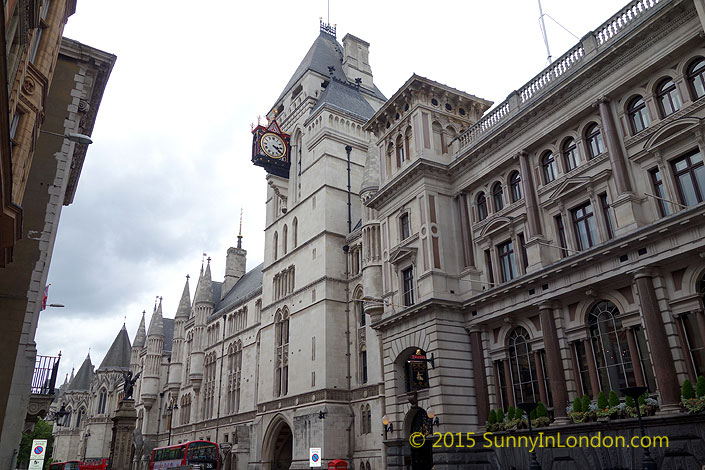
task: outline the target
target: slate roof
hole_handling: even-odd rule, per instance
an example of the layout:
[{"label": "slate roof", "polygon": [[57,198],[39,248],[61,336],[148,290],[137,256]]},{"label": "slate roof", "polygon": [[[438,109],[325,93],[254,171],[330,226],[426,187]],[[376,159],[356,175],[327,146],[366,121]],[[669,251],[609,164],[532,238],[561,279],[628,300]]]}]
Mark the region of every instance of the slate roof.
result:
[{"label": "slate roof", "polygon": [[366,121],[375,114],[374,110],[358,89],[354,86],[336,79],[332,79],[320,97],[317,103],[311,111],[310,115],[312,116],[323,106],[328,105],[345,113],[361,118]]},{"label": "slate roof", "polygon": [[98,369],[106,369],[113,368],[128,369],[130,364],[131,346],[128,333],[124,324],[123,326],[106,354]]},{"label": "slate roof", "polygon": [[86,391],[90,390],[90,387],[93,376],[93,367],[89,354],[87,356],[73,379],[68,386],[67,391]]},{"label": "slate roof", "polygon": [[175,321],[174,319],[167,318],[163,318],[163,333],[164,337],[163,344],[163,352],[172,352]]},{"label": "slate roof", "polygon": [[[334,67],[333,77],[343,83],[349,83],[342,69],[343,53],[343,48],[331,34],[321,31],[280,95],[275,102],[275,106],[296,84],[304,75],[309,70],[317,73],[325,77],[330,77],[329,67]],[[369,112],[360,102],[360,100],[365,102],[371,111],[371,106],[366,101],[362,94],[368,94],[386,102],[386,98],[376,86],[371,90],[363,88],[357,90],[353,87],[347,92],[339,90],[329,93],[330,85],[336,80],[332,80],[322,95],[316,107],[312,110],[311,115],[317,109],[324,100],[325,94],[329,94],[327,101],[341,109],[366,118]],[[370,117],[375,113],[373,112],[368,116]],[[348,104],[352,108],[346,108]]]},{"label": "slate roof", "polygon": [[[251,295],[261,290],[263,277],[262,273],[263,263],[249,271],[235,284],[222,300],[218,302],[214,309],[214,313],[211,318],[218,316],[225,310],[235,305],[242,303]],[[223,285],[219,285],[219,290],[217,298],[220,298],[220,288]]]}]

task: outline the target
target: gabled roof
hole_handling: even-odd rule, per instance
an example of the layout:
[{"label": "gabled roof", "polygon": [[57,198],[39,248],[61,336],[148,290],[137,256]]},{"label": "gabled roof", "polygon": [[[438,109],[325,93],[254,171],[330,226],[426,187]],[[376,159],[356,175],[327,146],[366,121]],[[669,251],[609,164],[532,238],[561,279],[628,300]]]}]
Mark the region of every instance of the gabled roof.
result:
[{"label": "gabled roof", "polygon": [[115,368],[126,369],[130,367],[131,346],[128,334],[125,325],[123,325],[100,365],[98,369],[104,369]]},{"label": "gabled roof", "polygon": [[93,366],[89,355],[88,354],[75,376],[71,381],[66,391],[86,391],[90,390],[90,386],[93,376]]},{"label": "gabled roof", "polygon": [[232,306],[242,303],[253,294],[261,289],[263,276],[262,274],[263,262],[261,264],[247,272],[231,289],[220,302],[215,306],[213,317]]}]

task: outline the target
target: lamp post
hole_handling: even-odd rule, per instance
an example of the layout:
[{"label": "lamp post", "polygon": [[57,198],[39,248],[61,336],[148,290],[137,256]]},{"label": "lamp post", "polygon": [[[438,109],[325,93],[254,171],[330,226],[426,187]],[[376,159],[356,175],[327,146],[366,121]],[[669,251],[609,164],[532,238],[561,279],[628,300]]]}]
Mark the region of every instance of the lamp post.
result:
[{"label": "lamp post", "polygon": [[87,460],[86,459],[87,449],[88,443],[88,439],[91,435],[90,430],[89,432],[88,428],[84,434],[84,444],[83,461]]},{"label": "lamp post", "polygon": [[167,416],[169,417],[168,436],[168,445],[172,444],[171,443],[172,425],[173,412],[177,410],[178,410],[178,405],[176,401],[172,401],[167,408]]},{"label": "lamp post", "polygon": [[[538,404],[535,402],[523,402],[516,405],[527,414],[527,419],[529,427],[529,437],[532,438],[533,437],[533,433],[530,414],[537,408]],[[530,450],[530,457],[529,470],[541,470],[541,467],[536,457],[535,450]]]},{"label": "lamp post", "polygon": [[[642,438],[645,436],[645,432],[641,412],[640,413],[639,397],[648,391],[647,387],[641,386],[637,386],[635,387],[628,387],[620,390],[622,394],[631,397],[635,402],[637,412],[637,416],[640,429],[640,433]],[[642,466],[642,470],[657,470],[656,464],[650,454],[649,448],[647,447],[643,448]]]},{"label": "lamp post", "polygon": [[384,439],[387,440],[387,436],[388,432],[393,432],[393,425],[390,421],[388,416],[386,414],[382,417],[382,421],[384,432]]},{"label": "lamp post", "polygon": [[57,427],[61,427],[65,425],[64,421],[66,417],[71,413],[66,410],[66,404],[63,402],[59,410],[52,413],[50,416],[55,422]]},{"label": "lamp post", "polygon": [[440,421],[438,417],[436,416],[434,411],[430,408],[426,410],[426,414],[428,419],[428,425],[431,431],[432,434],[433,432],[433,428],[434,426],[438,426],[440,425]]},{"label": "lamp post", "polygon": [[77,143],[87,145],[94,143],[88,135],[72,132],[65,134],[61,134],[44,130],[40,130],[41,133],[43,133],[60,137],[66,138],[71,141]]}]

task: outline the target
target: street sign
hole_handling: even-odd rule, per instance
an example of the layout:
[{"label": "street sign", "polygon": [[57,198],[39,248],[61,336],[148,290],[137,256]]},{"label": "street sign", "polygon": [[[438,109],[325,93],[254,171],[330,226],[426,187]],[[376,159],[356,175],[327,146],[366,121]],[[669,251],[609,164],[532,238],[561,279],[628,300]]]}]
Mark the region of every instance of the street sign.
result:
[{"label": "street sign", "polygon": [[42,470],[43,468],[44,461],[43,459],[39,460],[33,459],[31,461],[30,459],[29,469],[27,470]]},{"label": "street sign", "polygon": [[35,439],[32,443],[32,450],[30,458],[32,460],[44,460],[47,444],[47,439]]},{"label": "street sign", "polygon": [[321,467],[321,448],[310,448],[310,467]]}]

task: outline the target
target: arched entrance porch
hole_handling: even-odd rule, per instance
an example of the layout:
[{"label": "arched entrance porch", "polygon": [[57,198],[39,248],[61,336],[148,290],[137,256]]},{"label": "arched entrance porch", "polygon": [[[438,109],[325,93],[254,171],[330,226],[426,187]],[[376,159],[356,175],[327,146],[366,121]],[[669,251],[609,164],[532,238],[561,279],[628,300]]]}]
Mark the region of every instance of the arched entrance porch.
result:
[{"label": "arched entrance porch", "polygon": [[262,456],[264,469],[269,470],[289,470],[293,457],[293,434],[290,426],[282,415],[278,415],[272,421],[269,426],[264,438]]}]

